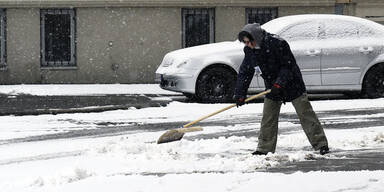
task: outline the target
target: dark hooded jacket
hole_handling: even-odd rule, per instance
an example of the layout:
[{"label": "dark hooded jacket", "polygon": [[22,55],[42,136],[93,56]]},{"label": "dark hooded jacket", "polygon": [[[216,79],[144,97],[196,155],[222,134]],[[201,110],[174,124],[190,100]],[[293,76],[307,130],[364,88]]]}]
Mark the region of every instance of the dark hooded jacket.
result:
[{"label": "dark hooded jacket", "polygon": [[288,44],[285,40],[277,36],[266,32],[257,24],[248,24],[242,30],[249,33],[260,47],[259,49],[252,49],[246,46],[244,48],[245,57],[240,67],[235,92],[235,97],[240,97],[245,98],[249,86],[255,72],[255,67],[258,66],[262,72],[261,76],[263,77],[266,89],[271,89],[274,84],[276,83],[281,86],[283,91],[280,95],[276,96],[269,94],[266,95],[267,98],[277,101],[291,101],[302,95],[306,90],[302,75]]}]

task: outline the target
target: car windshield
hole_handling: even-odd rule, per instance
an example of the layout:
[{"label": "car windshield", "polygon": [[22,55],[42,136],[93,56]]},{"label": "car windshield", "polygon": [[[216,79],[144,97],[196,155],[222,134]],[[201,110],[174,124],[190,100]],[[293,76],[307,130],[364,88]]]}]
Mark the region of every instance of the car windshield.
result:
[{"label": "car windshield", "polygon": [[262,25],[261,27],[268,32],[274,34],[279,34],[280,31],[291,23],[293,22],[288,20],[289,19],[282,18],[278,18],[273,20],[272,20]]}]

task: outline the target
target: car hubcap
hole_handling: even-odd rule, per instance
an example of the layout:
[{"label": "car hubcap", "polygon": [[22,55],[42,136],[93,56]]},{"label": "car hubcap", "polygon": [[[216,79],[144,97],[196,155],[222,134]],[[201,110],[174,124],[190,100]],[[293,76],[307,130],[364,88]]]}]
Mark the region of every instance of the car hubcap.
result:
[{"label": "car hubcap", "polygon": [[384,76],[380,73],[381,74],[377,74],[377,82],[375,86],[376,87],[376,91],[378,95],[383,96],[384,94]]},{"label": "car hubcap", "polygon": [[213,90],[215,94],[216,95],[220,95],[223,91],[223,86],[224,88],[223,84],[220,83],[216,85]]}]

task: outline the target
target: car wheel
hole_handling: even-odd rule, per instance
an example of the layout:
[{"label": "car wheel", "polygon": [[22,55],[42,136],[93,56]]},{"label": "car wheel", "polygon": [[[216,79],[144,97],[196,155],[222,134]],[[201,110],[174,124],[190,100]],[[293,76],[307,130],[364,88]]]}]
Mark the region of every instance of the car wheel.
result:
[{"label": "car wheel", "polygon": [[203,102],[212,103],[223,102],[227,102],[231,101],[234,93],[234,89],[236,82],[237,75],[228,69],[223,67],[215,67],[213,68],[209,68],[205,70],[200,74],[196,84],[196,95],[199,101]]},{"label": "car wheel", "polygon": [[380,65],[375,66],[369,70],[367,74],[366,75],[363,86],[363,92],[370,98],[376,98],[383,97],[384,95],[384,64],[380,64]]}]

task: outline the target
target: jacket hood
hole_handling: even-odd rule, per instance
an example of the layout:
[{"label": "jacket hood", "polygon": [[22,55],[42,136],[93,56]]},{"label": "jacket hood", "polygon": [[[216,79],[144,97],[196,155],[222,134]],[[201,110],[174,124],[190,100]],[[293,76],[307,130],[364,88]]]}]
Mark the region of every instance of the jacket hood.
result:
[{"label": "jacket hood", "polygon": [[265,35],[265,30],[261,28],[260,24],[258,23],[254,23],[252,24],[248,24],[243,27],[242,31],[248,32],[256,42],[257,45],[260,46]]}]

